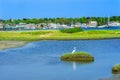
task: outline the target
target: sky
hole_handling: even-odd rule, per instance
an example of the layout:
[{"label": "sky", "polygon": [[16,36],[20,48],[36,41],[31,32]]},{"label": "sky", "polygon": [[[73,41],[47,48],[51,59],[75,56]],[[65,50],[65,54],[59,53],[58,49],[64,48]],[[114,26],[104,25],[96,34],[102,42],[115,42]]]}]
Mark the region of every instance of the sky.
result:
[{"label": "sky", "polygon": [[30,18],[48,18],[65,17],[71,17],[73,18],[85,16],[88,17],[95,16],[99,17],[106,16],[120,16],[120,0],[0,0],[0,18],[4,19],[8,19],[12,18],[13,19]]}]

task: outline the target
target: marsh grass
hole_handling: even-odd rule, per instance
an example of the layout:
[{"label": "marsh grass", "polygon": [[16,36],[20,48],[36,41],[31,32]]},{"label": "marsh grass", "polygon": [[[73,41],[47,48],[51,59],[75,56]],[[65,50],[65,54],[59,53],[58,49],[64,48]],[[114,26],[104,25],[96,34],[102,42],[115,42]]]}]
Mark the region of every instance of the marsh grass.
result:
[{"label": "marsh grass", "polygon": [[120,74],[120,64],[116,64],[112,69],[112,73],[115,74]]},{"label": "marsh grass", "polygon": [[89,62],[90,62],[94,61],[94,57],[88,53],[86,52],[75,52],[74,54],[70,53],[65,54],[61,56],[61,60],[66,61],[81,61],[86,62],[84,61]]},{"label": "marsh grass", "polygon": [[74,28],[71,28],[60,30],[62,33],[74,33],[83,31],[82,28],[78,27]]},{"label": "marsh grass", "polygon": [[26,34],[33,35],[37,35],[48,34],[51,32],[49,31],[31,31],[33,32],[30,31],[28,32],[21,32],[21,34]]},{"label": "marsh grass", "polygon": [[14,40],[31,41],[46,40],[76,40],[91,39],[107,39],[120,38],[120,30],[91,30],[79,32],[71,33],[73,34],[69,33],[64,33],[58,30],[38,30],[34,31],[0,31],[0,40]]}]

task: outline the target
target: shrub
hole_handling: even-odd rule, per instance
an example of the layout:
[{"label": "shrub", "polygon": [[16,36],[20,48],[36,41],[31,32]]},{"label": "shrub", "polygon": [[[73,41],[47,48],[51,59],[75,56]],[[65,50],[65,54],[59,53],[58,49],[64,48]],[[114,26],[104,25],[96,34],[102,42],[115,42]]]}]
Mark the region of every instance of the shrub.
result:
[{"label": "shrub", "polygon": [[71,28],[60,30],[61,32],[66,33],[74,33],[83,31],[83,29],[81,28],[77,27],[75,28]]}]

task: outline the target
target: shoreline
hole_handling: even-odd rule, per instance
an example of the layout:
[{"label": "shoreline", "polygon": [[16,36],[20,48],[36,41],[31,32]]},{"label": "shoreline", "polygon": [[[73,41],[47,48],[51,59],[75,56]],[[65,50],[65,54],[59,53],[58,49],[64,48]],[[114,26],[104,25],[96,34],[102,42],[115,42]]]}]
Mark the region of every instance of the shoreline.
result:
[{"label": "shoreline", "polygon": [[11,31],[4,32],[0,32],[0,40],[2,41],[6,40],[10,41],[8,40],[14,41],[12,40],[17,41],[32,41],[47,40],[93,40],[108,39],[120,39],[120,30],[98,30],[100,31],[94,30],[85,31],[74,33],[63,33],[59,31],[55,30],[40,30],[36,31],[15,31],[11,32]]},{"label": "shoreline", "polygon": [[0,41],[0,50],[3,50],[11,48],[15,48],[23,46],[27,44],[29,42],[25,41]]},{"label": "shoreline", "polygon": [[[24,46],[30,42],[44,41],[44,40],[30,41],[10,41],[12,40],[8,41],[9,40],[5,41],[0,41],[0,50],[3,50],[11,48],[15,48]],[[70,41],[77,40],[75,41],[80,40],[109,40],[116,39],[120,39],[120,38],[106,38],[104,39],[71,39],[67,40],[63,39],[59,40],[55,39],[54,40],[52,39],[51,41],[57,40],[58,41]],[[49,40],[50,40],[50,39],[49,38]]]},{"label": "shoreline", "polygon": [[57,41],[62,40],[66,41],[71,40],[100,40],[115,39],[120,39],[120,30],[98,30],[100,31],[95,30],[91,30],[85,31],[74,33],[63,33],[59,31],[55,30],[40,30],[36,31],[0,31],[0,50],[3,50],[9,48],[13,48],[23,46],[30,42],[40,41],[45,40],[59,40]]}]

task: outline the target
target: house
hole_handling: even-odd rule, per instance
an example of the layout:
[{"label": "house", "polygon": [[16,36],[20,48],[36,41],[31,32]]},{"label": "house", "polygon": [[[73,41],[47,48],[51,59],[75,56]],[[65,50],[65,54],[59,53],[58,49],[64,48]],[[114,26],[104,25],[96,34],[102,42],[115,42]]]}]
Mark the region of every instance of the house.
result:
[{"label": "house", "polygon": [[120,23],[115,21],[111,21],[111,23],[110,21],[108,25],[111,26],[120,26]]},{"label": "house", "polygon": [[20,29],[18,30],[25,29],[26,25],[26,23],[18,23],[20,24],[16,25],[16,28]]},{"label": "house", "polygon": [[97,21],[90,21],[88,25],[90,27],[97,27],[98,24]]},{"label": "house", "polygon": [[4,27],[3,23],[0,23],[0,29],[3,29],[3,25]]},{"label": "house", "polygon": [[69,28],[71,27],[64,24],[63,24],[59,26],[61,27],[59,28]]},{"label": "house", "polygon": [[36,29],[37,27],[37,25],[33,24],[29,23],[31,24],[22,23],[18,23],[20,24],[16,25],[17,28],[21,30],[22,29]]},{"label": "house", "polygon": [[29,23],[31,24],[26,24],[25,29],[36,29],[37,27],[37,25],[33,24]]},{"label": "house", "polygon": [[75,23],[74,27],[80,27],[81,25],[81,23]]},{"label": "house", "polygon": [[81,27],[86,28],[89,26],[85,23],[83,23],[82,22]]},{"label": "house", "polygon": [[59,28],[60,25],[58,24],[53,23],[49,23],[48,26],[50,28]]},{"label": "house", "polygon": [[48,28],[46,23],[41,23],[36,25],[38,26],[35,28],[40,29],[47,29]]}]

